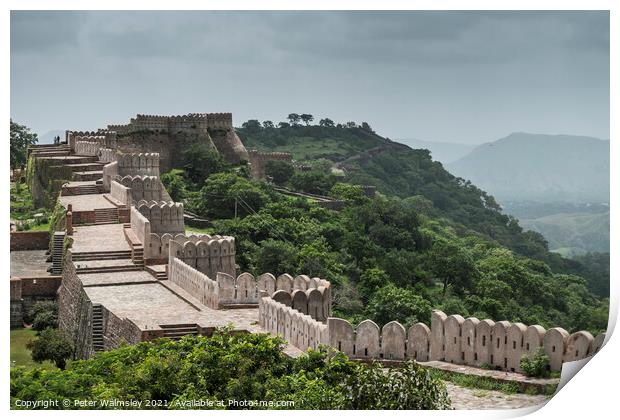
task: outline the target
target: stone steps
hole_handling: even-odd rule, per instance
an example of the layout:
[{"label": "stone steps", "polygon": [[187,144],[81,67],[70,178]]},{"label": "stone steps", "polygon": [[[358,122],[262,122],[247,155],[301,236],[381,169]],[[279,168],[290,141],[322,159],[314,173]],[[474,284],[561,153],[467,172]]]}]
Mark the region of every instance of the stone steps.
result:
[{"label": "stone steps", "polygon": [[119,223],[119,216],[117,208],[110,208],[106,209],[94,209],[95,215],[95,224],[106,224]]},{"label": "stone steps", "polygon": [[75,261],[103,260],[131,259],[131,251],[98,251],[94,252],[86,252],[80,253],[80,252],[72,254],[72,260]]},{"label": "stone steps", "polygon": [[51,275],[62,275],[62,257],[64,244],[65,232],[59,231],[54,233],[53,239],[52,254],[52,262]]},{"label": "stone steps", "polygon": [[125,265],[99,266],[95,267],[84,267],[76,268],[76,273],[80,274],[101,273],[110,273],[119,272],[134,271],[138,271],[142,270],[142,267],[134,264],[127,264]]},{"label": "stone steps", "polygon": [[95,352],[104,351],[103,330],[103,313],[101,305],[97,304],[93,304],[92,327],[92,341],[93,349]]},{"label": "stone steps", "polygon": [[86,162],[84,163],[75,163],[67,164],[66,166],[72,170],[74,172],[98,171],[102,171],[104,165],[102,163],[94,162]]},{"label": "stone steps", "polygon": [[77,172],[73,172],[73,177],[72,177],[74,181],[96,181],[103,177],[103,173],[100,169],[99,171],[89,171]]},{"label": "stone steps", "polygon": [[193,324],[177,324],[173,325],[159,325],[164,331],[164,337],[176,341],[187,335],[198,335],[198,330],[197,325]]}]

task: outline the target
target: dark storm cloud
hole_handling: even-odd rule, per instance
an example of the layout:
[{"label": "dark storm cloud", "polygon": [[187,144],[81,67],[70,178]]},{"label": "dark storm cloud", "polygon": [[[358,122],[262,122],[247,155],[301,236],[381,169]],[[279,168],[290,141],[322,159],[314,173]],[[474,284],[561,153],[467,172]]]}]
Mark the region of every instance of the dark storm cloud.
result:
[{"label": "dark storm cloud", "polygon": [[[337,120],[368,119],[381,132],[392,137],[424,137],[428,139],[479,142],[516,130],[558,132],[608,136],[609,46],[609,18],[607,12],[13,12],[11,18],[12,112],[39,129],[61,128],[65,124],[100,125],[111,118],[127,119],[134,111],[180,112],[225,109],[235,112],[237,122],[248,118],[277,119],[295,110],[327,115]],[[87,110],[68,101],[50,113],[49,100],[61,96],[75,99],[85,94],[118,95],[130,93],[132,97],[120,103],[103,99]],[[35,91],[40,101],[35,105],[24,98]],[[47,105],[47,112],[35,112],[31,107]]]}]

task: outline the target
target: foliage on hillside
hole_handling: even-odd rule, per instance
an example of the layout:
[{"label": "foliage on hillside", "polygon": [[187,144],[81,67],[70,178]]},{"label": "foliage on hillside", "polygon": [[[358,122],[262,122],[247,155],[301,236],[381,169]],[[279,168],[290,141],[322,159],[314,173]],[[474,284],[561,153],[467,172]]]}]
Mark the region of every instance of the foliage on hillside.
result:
[{"label": "foliage on hillside", "polygon": [[[372,199],[364,196],[359,188],[346,184],[337,184],[332,189],[334,194],[349,201],[342,211],[327,210],[308,200],[288,197],[275,192],[269,184],[250,180],[230,171],[209,175],[200,191],[190,192],[200,199],[187,201],[189,209],[201,215],[213,217],[212,232],[236,237],[237,261],[242,270],[258,275],[264,272],[302,274],[326,278],[334,283],[334,306],[336,314],[356,322],[369,317],[380,323],[395,319],[407,325],[417,321],[429,322],[431,308],[442,308],[447,312],[500,320],[504,319],[549,327],[560,326],[570,330],[586,329],[595,333],[606,328],[608,302],[598,299],[588,291],[585,279],[576,276],[556,273],[544,262],[522,256],[473,231],[461,228],[445,218],[436,218],[431,201],[419,196],[405,198],[378,196]],[[184,178],[177,172],[177,183]]]},{"label": "foliage on hillside", "polygon": [[[15,400],[88,400],[92,401],[133,400],[142,402],[141,409],[251,408],[312,409],[443,409],[451,407],[445,386],[426,369],[411,362],[402,368],[383,371],[376,365],[368,366],[350,361],[340,352],[328,354],[326,350],[312,351],[296,359],[289,358],[282,353],[283,340],[263,334],[232,334],[225,331],[215,333],[212,338],[187,336],[177,343],[166,339],[144,343],[98,354],[90,360],[71,362],[65,370],[11,369],[11,406],[16,409]],[[287,406],[248,406],[247,402],[292,402]],[[211,406],[193,406],[194,401],[211,402]],[[147,401],[162,401],[162,405],[148,406]],[[231,400],[244,405],[228,405]],[[91,408],[113,408],[99,405]],[[80,408],[71,404],[68,408]]]}]

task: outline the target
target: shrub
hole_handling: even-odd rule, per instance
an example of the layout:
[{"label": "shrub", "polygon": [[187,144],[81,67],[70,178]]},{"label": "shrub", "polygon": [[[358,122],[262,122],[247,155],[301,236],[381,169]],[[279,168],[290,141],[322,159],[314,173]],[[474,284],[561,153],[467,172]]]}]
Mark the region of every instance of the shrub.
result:
[{"label": "shrub", "polygon": [[520,366],[527,376],[536,377],[548,377],[550,373],[548,369],[549,362],[549,358],[546,354],[543,348],[539,348],[537,352],[532,358],[527,355],[523,355],[520,362]]},{"label": "shrub", "polygon": [[59,369],[64,370],[66,366],[66,361],[73,355],[73,343],[66,335],[63,331],[57,329],[47,328],[41,332],[35,340],[31,340],[26,347],[31,350],[33,362],[41,363],[47,360],[54,362]]}]

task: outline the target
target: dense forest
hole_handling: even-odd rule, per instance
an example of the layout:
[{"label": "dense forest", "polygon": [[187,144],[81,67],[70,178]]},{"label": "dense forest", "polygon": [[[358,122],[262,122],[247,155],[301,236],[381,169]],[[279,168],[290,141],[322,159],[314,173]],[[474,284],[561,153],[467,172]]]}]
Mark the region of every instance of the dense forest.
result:
[{"label": "dense forest", "polygon": [[[302,274],[326,278],[334,284],[334,314],[357,322],[368,317],[382,324],[394,319],[408,325],[418,321],[429,322],[432,307],[450,313],[547,326],[561,326],[571,331],[583,329],[596,333],[606,328],[608,312],[608,264],[601,258],[592,266],[587,260],[573,261],[548,251],[547,243],[540,234],[523,230],[515,219],[502,213],[494,198],[462,179],[453,176],[431,158],[428,150],[415,150],[379,136],[365,123],[334,124],[330,119],[321,120],[320,125],[302,125],[289,117],[290,123],[248,121],[237,131],[248,149],[291,151],[297,162],[307,167],[302,171],[285,162],[269,163],[266,170],[271,182],[251,181],[247,165],[229,166],[212,150],[195,146],[185,152],[187,165],[162,175],[162,180],[175,200],[185,201],[187,209],[211,220],[210,232],[236,236],[237,261],[242,270],[258,274],[264,272]],[[347,202],[342,211],[326,210],[312,200],[285,196],[274,189],[275,184],[295,190],[328,195]],[[358,184],[376,184],[380,193],[368,198]]]}]

